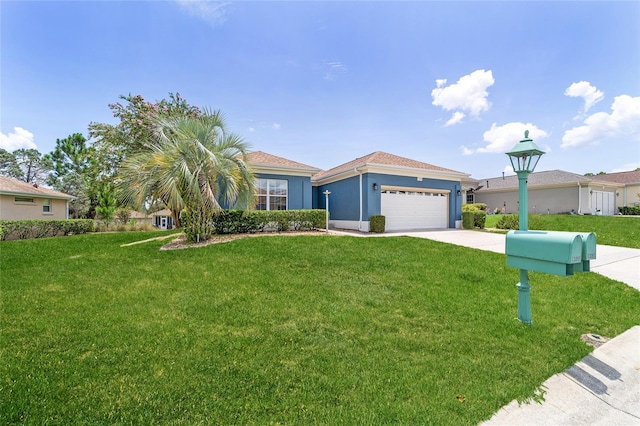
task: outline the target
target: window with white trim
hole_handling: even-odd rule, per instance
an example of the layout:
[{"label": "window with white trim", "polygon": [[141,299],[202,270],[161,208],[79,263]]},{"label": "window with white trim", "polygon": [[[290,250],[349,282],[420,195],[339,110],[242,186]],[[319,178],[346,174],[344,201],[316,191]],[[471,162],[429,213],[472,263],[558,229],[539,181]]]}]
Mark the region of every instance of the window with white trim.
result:
[{"label": "window with white trim", "polygon": [[49,199],[43,199],[43,213],[50,213],[51,211],[51,200]]},{"label": "window with white trim", "polygon": [[470,191],[469,190],[466,194],[466,203],[469,204],[474,204],[474,193]]},{"label": "window with white trim", "polygon": [[287,210],[288,202],[288,180],[272,179],[258,179],[258,192],[257,197],[256,210]]}]

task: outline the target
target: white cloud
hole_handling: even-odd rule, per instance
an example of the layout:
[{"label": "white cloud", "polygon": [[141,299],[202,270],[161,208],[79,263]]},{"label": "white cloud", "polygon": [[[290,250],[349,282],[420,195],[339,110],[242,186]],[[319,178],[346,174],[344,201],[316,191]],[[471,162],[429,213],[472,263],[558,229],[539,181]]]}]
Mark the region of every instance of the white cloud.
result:
[{"label": "white cloud", "polygon": [[495,83],[491,70],[486,71],[482,69],[473,72],[460,78],[456,83],[445,86],[447,79],[436,79],[436,88],[432,90],[431,95],[433,99],[433,105],[442,107],[445,111],[455,111],[451,119],[447,121],[447,125],[458,123],[463,118],[459,116],[463,111],[470,113],[473,117],[477,116],[482,112],[489,110],[491,104],[487,99],[488,95],[487,88],[491,86]]},{"label": "white cloud", "polygon": [[182,10],[186,11],[190,15],[202,20],[213,26],[219,25],[225,21],[225,10],[227,3],[218,1],[200,0],[175,0]]},{"label": "white cloud", "polygon": [[515,175],[516,173],[514,171],[512,166],[511,165],[507,165],[503,170],[504,175],[506,176]]},{"label": "white cloud", "polygon": [[628,95],[621,95],[614,98],[611,114],[603,112],[594,113],[585,119],[583,126],[575,127],[566,131],[562,139],[561,147],[567,149],[595,143],[608,139],[624,137],[634,139],[636,144],[640,138],[640,97],[632,97]]},{"label": "white cloud", "polygon": [[474,152],[474,150],[470,149],[469,148],[465,146],[461,146],[460,148],[463,155],[472,155]]},{"label": "white cloud", "polygon": [[633,163],[627,163],[622,165],[622,166],[615,168],[608,173],[614,173],[631,171],[635,170],[640,167],[640,162],[637,162]]},{"label": "white cloud", "polygon": [[30,132],[20,127],[14,127],[13,132],[6,135],[0,132],[0,147],[10,152],[19,149],[23,148],[30,149],[37,149],[37,147],[33,140],[35,136]]},{"label": "white cloud", "polygon": [[255,128],[253,127],[249,127],[248,130],[248,132],[255,132]]},{"label": "white cloud", "polygon": [[529,138],[534,140],[537,145],[540,146],[537,140],[549,137],[547,132],[530,123],[511,122],[498,127],[494,122],[490,129],[483,134],[483,140],[489,144],[485,147],[478,148],[476,152],[485,153],[505,153],[513,148],[519,141],[523,139],[525,130],[529,130]]},{"label": "white cloud", "polygon": [[462,120],[465,116],[464,112],[456,111],[450,119],[445,123],[445,127],[448,126],[456,124]]},{"label": "white cloud", "polygon": [[572,83],[565,91],[564,95],[571,97],[582,97],[584,101],[583,113],[586,113],[592,106],[601,101],[604,97],[604,93],[598,90],[587,81],[581,81],[577,83]]},{"label": "white cloud", "polygon": [[273,123],[272,126],[272,128],[276,130],[280,129],[281,125],[278,123]]}]

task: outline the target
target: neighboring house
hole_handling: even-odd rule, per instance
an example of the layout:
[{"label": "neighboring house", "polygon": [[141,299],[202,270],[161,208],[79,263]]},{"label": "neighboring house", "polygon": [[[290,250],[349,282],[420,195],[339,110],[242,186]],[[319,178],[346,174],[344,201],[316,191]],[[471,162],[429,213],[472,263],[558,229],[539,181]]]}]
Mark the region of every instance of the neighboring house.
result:
[{"label": "neighboring house", "polygon": [[131,219],[135,219],[137,223],[144,224],[149,224],[164,230],[171,229],[176,225],[170,212],[167,208],[159,211],[151,213],[145,213],[134,211],[131,214]]},{"label": "neighboring house", "polygon": [[640,170],[631,171],[598,175],[592,177],[601,181],[614,182],[624,185],[622,189],[617,191],[616,204],[618,207],[629,206],[640,206]]},{"label": "neighboring house", "polygon": [[[607,181],[600,179],[600,175],[589,177],[559,170],[533,172],[528,178],[528,205],[530,213],[550,214],[567,213],[603,215],[614,215],[618,213],[616,200],[625,186],[620,183]],[[507,213],[517,213],[519,208],[518,203],[518,179],[516,175],[477,180],[477,185],[466,188],[466,199],[471,194],[474,202],[487,204],[487,211],[493,213],[495,209],[503,210]]]},{"label": "neighboring house", "polygon": [[28,220],[39,219],[43,220],[54,219],[68,219],[69,215],[69,203],[74,197],[68,194],[28,183],[12,178],[4,176],[0,176],[0,219],[9,220]]},{"label": "neighboring house", "polygon": [[318,173],[320,169],[260,151],[255,151],[246,155],[245,160],[251,167],[257,179],[257,185],[258,191],[256,209],[261,210],[288,210],[311,209],[313,206],[311,177]]},{"label": "neighboring house", "polygon": [[387,231],[451,228],[460,227],[462,198],[461,185],[469,179],[468,174],[379,151],[316,174],[311,179],[314,192],[313,207],[324,209],[326,197],[323,192],[329,191],[330,226],[369,232],[369,218],[373,215],[385,215]]}]

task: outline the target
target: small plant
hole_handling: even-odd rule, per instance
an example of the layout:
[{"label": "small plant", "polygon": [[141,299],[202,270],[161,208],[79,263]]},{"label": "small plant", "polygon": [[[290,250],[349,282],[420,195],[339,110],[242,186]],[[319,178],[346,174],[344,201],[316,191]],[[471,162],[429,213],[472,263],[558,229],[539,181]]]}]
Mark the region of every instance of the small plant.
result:
[{"label": "small plant", "polygon": [[377,233],[383,233],[385,232],[386,222],[386,217],[383,215],[372,215],[370,218],[370,232]]}]

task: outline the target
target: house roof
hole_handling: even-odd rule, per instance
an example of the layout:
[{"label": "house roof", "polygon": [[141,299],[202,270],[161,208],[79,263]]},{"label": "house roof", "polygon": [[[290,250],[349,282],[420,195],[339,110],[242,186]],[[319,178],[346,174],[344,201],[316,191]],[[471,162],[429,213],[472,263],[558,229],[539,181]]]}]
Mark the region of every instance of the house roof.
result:
[{"label": "house roof", "polygon": [[405,169],[423,170],[431,172],[451,174],[459,175],[459,177],[468,177],[469,175],[461,172],[422,162],[380,151],[376,151],[363,157],[360,157],[326,171],[323,171],[312,177],[314,181],[320,180],[362,167],[373,166],[379,166],[397,169]]},{"label": "house roof", "polygon": [[640,170],[636,170],[632,171],[614,173],[611,173],[599,175],[595,175],[594,178],[598,180],[626,184],[635,184],[640,183]]},{"label": "house roof", "polygon": [[34,196],[40,198],[44,198],[65,199],[70,200],[76,197],[61,192],[40,186],[28,183],[6,176],[0,176],[0,194],[13,195],[25,195]]},{"label": "house roof", "polygon": [[[573,173],[560,170],[553,170],[531,173],[528,177],[528,187],[545,186],[577,185],[579,183],[586,186],[603,181],[597,177],[589,177]],[[475,191],[509,190],[518,188],[518,178],[515,174],[510,176],[498,177],[478,180],[478,186],[482,186]]]},{"label": "house roof", "polygon": [[285,158],[259,151],[254,151],[245,155],[245,161],[259,168],[263,167],[273,169],[288,169],[302,171],[306,171],[312,173],[317,173],[320,169],[301,163],[290,160]]}]

